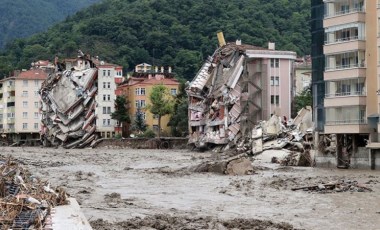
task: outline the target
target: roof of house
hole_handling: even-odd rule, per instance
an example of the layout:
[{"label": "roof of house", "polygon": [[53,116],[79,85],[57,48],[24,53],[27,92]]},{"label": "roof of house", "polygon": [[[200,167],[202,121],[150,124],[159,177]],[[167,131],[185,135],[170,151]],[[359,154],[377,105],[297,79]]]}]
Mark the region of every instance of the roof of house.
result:
[{"label": "roof of house", "polygon": [[32,69],[30,70],[24,71],[19,74],[16,78],[16,79],[31,80],[44,80],[46,79],[48,75],[44,70],[40,69]]}]

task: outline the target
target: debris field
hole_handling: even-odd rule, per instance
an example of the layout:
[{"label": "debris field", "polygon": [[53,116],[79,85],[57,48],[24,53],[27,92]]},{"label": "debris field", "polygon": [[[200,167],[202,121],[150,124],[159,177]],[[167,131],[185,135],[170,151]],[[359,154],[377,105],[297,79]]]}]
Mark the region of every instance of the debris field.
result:
[{"label": "debris field", "polygon": [[[244,229],[244,225],[251,229],[299,229],[378,229],[380,222],[378,216],[380,212],[380,175],[379,171],[325,169],[308,167],[283,166],[271,163],[269,158],[264,162],[258,159],[274,150],[265,151],[253,157],[249,173],[238,174],[234,169],[226,173],[214,172],[201,167],[206,161],[210,163],[224,161],[228,163],[234,162],[230,167],[236,165],[246,165],[246,157],[233,160],[233,155],[220,159],[221,154],[210,151],[206,152],[194,152],[187,150],[154,150],[119,148],[111,146],[87,150],[79,149],[15,147],[0,147],[0,152],[6,155],[10,154],[21,162],[25,162],[36,176],[47,179],[53,184],[63,188],[80,203],[82,211],[94,229],[198,229],[202,227],[212,229]],[[294,191],[292,188],[311,187]],[[336,191],[339,186],[343,192]]]}]

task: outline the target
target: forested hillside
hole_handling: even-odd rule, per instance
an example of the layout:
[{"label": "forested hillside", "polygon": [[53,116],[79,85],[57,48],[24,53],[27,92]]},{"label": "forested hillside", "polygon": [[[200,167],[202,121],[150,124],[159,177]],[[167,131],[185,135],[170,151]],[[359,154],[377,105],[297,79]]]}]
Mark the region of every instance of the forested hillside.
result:
[{"label": "forested hillside", "polygon": [[101,0],[0,0],[0,48],[3,48],[6,43],[15,38],[20,38],[29,36],[37,32],[43,31],[53,24],[64,19],[68,16],[73,14],[79,10]]},{"label": "forested hillside", "polygon": [[33,60],[42,59],[52,59],[56,53],[61,57],[76,55],[76,50],[80,49],[87,53],[100,56],[101,59],[119,64],[131,70],[136,63],[146,62],[158,65],[173,65],[177,76],[191,79],[204,59],[213,52],[217,44],[216,32],[222,30],[228,42],[241,39],[243,43],[266,47],[267,41],[276,42],[276,49],[296,51],[299,55],[310,54],[310,34],[309,29],[310,7],[310,0],[174,0],[107,0],[77,13],[45,32],[23,40],[18,40],[7,46],[7,50],[0,58],[0,70],[4,74],[11,68],[27,68]]}]

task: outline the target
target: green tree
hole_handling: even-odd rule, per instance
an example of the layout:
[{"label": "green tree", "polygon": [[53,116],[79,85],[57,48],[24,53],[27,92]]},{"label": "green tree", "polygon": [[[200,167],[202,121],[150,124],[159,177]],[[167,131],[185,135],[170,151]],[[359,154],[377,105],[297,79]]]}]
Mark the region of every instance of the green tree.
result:
[{"label": "green tree", "polygon": [[180,87],[179,93],[177,94],[173,111],[172,115],[171,113],[171,118],[168,125],[172,127],[171,128],[173,136],[184,136],[188,133],[189,129],[188,122],[188,99],[184,89],[185,89],[185,85],[183,82]]},{"label": "green tree", "polygon": [[307,88],[303,90],[299,95],[295,96],[294,100],[295,102],[296,111],[300,111],[303,108],[307,106],[312,106],[312,94],[310,88]]},{"label": "green tree", "polygon": [[152,89],[150,94],[149,97],[151,103],[147,107],[150,112],[155,115],[158,116],[158,137],[162,136],[161,135],[161,118],[166,115],[168,115],[172,113],[174,108],[174,99],[172,95],[170,94],[169,89],[164,86],[165,85],[159,84],[161,85],[154,85]]},{"label": "green tree", "polygon": [[128,113],[128,104],[129,104],[125,96],[117,96],[115,102],[115,113],[114,111],[111,115],[111,118],[116,120],[120,123],[118,124],[129,123],[131,122],[130,117]]},{"label": "green tree", "polygon": [[143,114],[140,107],[138,107],[136,113],[132,128],[132,130],[137,131],[137,132],[142,133],[146,131],[147,126],[144,119]]}]

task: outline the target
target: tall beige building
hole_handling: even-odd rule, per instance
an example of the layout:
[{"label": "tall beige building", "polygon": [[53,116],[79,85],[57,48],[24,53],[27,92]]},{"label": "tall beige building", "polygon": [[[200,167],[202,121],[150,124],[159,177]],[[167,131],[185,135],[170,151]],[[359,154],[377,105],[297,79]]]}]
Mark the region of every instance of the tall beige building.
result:
[{"label": "tall beige building", "polygon": [[32,70],[16,71],[14,72],[13,76],[0,80],[0,132],[3,140],[10,140],[12,139],[16,141],[22,140],[39,139],[40,123],[41,114],[40,111],[40,97],[38,92],[41,86],[41,84],[47,77],[47,73],[41,69],[30,69]]},{"label": "tall beige building", "polygon": [[[316,130],[323,134],[335,134],[331,136],[336,144],[335,149],[335,154],[332,155],[326,152],[318,153],[317,158],[317,164],[331,164],[341,167],[355,167],[373,168],[380,165],[380,143],[379,134],[380,130],[379,119],[379,101],[380,89],[379,85],[380,63],[379,51],[380,43],[380,9],[378,0],[319,0],[312,3],[312,27],[313,41],[312,45],[313,65],[314,116],[316,124]],[[320,135],[319,148],[321,143],[328,143],[324,135]],[[324,34],[324,44],[320,41]],[[318,61],[321,56],[324,63]],[[323,75],[319,72],[323,67]],[[323,30],[320,23],[323,22]],[[319,51],[323,49],[323,55]]]}]

